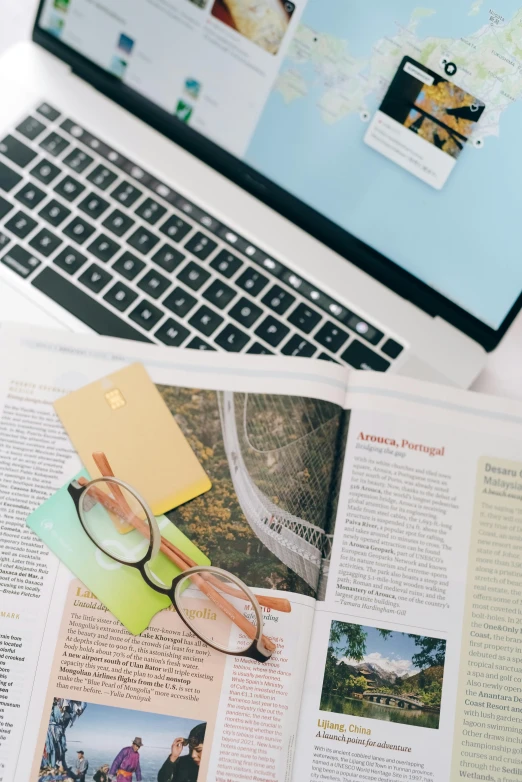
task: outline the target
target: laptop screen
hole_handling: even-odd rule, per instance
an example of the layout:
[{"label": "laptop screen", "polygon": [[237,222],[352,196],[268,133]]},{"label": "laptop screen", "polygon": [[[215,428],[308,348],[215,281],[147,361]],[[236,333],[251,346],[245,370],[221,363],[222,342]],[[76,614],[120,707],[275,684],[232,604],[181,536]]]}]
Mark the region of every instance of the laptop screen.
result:
[{"label": "laptop screen", "polygon": [[521,292],[519,192],[522,170],[519,135],[522,124],[522,9],[516,0],[504,0],[497,13],[481,0],[434,0],[427,9],[409,0],[147,0],[44,0],[40,26],[182,122],[199,132],[367,245],[376,250],[492,328],[498,329]]}]

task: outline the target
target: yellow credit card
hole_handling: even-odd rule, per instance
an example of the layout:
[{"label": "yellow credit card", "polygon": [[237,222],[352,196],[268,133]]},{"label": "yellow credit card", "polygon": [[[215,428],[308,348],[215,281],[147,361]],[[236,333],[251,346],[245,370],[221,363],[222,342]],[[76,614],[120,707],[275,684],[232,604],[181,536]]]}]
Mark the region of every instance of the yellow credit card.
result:
[{"label": "yellow credit card", "polygon": [[104,452],[116,477],[127,482],[143,496],[156,516],[160,515],[202,494],[211,488],[211,482],[178,424],[142,365],[135,363],[67,395],[54,403],[54,407],[85,467],[93,478],[100,475],[92,456],[94,452]]}]

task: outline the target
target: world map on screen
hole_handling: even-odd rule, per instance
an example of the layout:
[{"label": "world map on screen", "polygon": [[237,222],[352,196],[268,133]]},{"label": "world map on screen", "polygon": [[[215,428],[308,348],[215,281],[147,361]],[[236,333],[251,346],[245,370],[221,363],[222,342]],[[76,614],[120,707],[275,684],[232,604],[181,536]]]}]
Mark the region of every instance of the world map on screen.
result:
[{"label": "world map on screen", "polygon": [[[493,327],[498,327],[522,289],[522,264],[518,262],[517,195],[522,177],[519,130],[522,126],[522,5],[519,0],[502,0],[497,9],[482,0],[434,0],[432,7],[417,7],[409,0],[310,0],[304,11],[246,155],[246,161],[310,205]],[[387,154],[384,144],[372,143],[367,134],[382,106],[390,102],[390,88],[405,63],[413,76],[424,69],[447,82],[426,87],[403,124],[414,147],[428,138],[432,143],[427,155],[437,155],[440,148],[451,154],[440,158],[446,171],[431,188],[426,176],[401,163],[397,155]],[[436,93],[451,106],[444,119],[436,111],[424,117],[427,100]],[[466,106],[448,102],[449,94],[468,97]],[[470,286],[470,277],[480,282]]]},{"label": "world map on screen", "polygon": [[[396,25],[392,35],[385,36],[375,41],[367,57],[351,56],[349,40],[316,30],[303,23],[299,27],[288,54],[288,66],[280,75],[275,87],[286,103],[307,98],[313,85],[319,83],[323,90],[316,107],[324,123],[332,124],[355,112],[364,120],[381,100],[403,57],[408,55],[434,70],[442,70],[450,61],[457,66],[454,82],[474,95],[479,95],[487,106],[473,141],[483,142],[490,136],[499,136],[502,113],[514,102],[522,99],[522,8],[516,9],[510,19],[485,9],[482,13],[483,0],[475,0],[468,11],[468,17],[477,19],[476,31],[458,37],[429,35],[429,20],[438,12],[428,8],[414,8],[402,28]],[[310,72],[304,65],[313,65],[314,73],[310,82]]]}]

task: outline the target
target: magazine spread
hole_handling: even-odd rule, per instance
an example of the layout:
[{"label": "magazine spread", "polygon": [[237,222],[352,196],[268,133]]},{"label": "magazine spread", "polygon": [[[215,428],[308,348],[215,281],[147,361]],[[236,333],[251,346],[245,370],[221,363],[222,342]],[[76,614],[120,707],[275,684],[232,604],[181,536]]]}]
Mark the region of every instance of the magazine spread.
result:
[{"label": "magazine spread", "polygon": [[[353,372],[326,362],[183,351],[92,336],[2,328],[0,332],[2,371],[0,387],[0,782],[48,782],[71,779],[128,782],[277,782],[483,779],[500,782],[519,776],[522,750],[522,576],[520,571],[522,498],[522,405],[401,378]],[[172,606],[158,612],[143,633],[134,636],[26,525],[27,517],[73,478],[82,466],[52,406],[67,393],[136,362],[143,364],[213,485],[210,490],[167,513],[168,522],[202,559],[239,577],[263,600],[264,633],[277,649],[268,662],[260,663],[214,650],[190,632]],[[87,564],[92,553],[71,530],[72,555]],[[46,540],[59,533],[53,513],[38,520]],[[211,623],[212,611],[195,601],[192,612]],[[97,567],[129,570],[97,554]],[[291,611],[271,608],[271,598],[287,598]]]}]

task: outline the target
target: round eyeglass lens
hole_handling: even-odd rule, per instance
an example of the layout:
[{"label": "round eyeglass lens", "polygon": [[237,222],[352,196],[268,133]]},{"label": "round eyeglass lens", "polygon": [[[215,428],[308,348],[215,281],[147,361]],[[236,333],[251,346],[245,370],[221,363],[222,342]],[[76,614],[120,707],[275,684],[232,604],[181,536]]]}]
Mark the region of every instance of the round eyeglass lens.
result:
[{"label": "round eyeglass lens", "polygon": [[259,637],[261,620],[242,582],[228,575],[208,569],[186,576],[178,582],[176,589],[176,603],[185,620],[194,633],[203,640],[223,651],[231,653],[243,652],[251,646],[253,640]]},{"label": "round eyeglass lens", "polygon": [[97,546],[109,556],[129,564],[140,562],[148,552],[151,531],[148,512],[137,495],[117,482],[108,478],[91,482],[80,496],[79,511],[83,526]]}]

